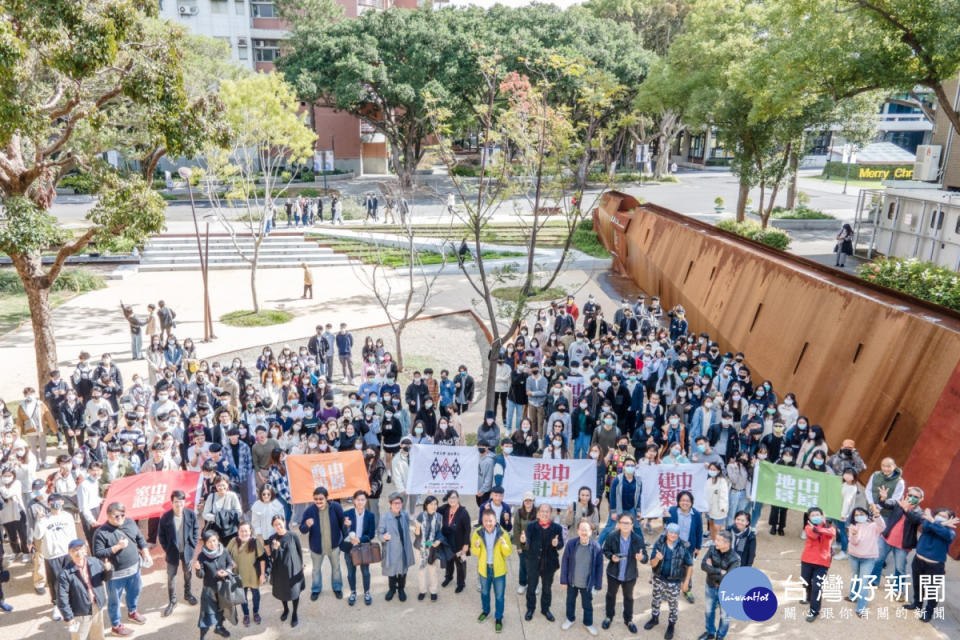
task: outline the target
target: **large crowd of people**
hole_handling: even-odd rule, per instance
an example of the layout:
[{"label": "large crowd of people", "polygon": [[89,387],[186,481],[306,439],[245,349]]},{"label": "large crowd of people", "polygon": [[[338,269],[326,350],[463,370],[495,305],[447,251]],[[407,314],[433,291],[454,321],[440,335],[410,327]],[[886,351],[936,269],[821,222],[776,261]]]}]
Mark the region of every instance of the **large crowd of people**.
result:
[{"label": "large crowd of people", "polygon": [[[592,598],[605,590],[601,628],[608,629],[619,612],[629,632],[637,632],[633,609],[638,585],[648,581],[652,613],[643,628],[657,627],[665,600],[667,640],[676,632],[679,598],[695,601],[694,582],[703,581],[706,612],[702,640],[725,638],[730,625],[717,596],[722,576],[762,554],[762,536],[784,536],[788,509],[771,505],[762,525],[764,505],[750,500],[754,468],[760,460],[842,477],[842,518],[827,518],[816,506],[803,513],[801,575],[806,587],[807,622],[819,616],[823,579],[834,560],[850,559],[852,607],[863,616],[868,594],[855,586],[892,582],[898,598],[927,623],[938,601],[918,585],[944,573],[945,556],[960,521],[950,509],[924,505],[924,489],[909,484],[891,458],[870,474],[853,441],[831,432],[838,449],[829,450],[826,430],[801,410],[801,399],[766,380],[754,380],[743,353],[725,353],[708,335],[691,331],[681,306],[665,312],[656,298],[625,301],[610,314],[590,295],[580,309],[572,297],[539,310],[499,352],[493,406],[478,424],[465,418],[480,388],[463,364],[455,371],[400,371],[382,341],[368,337],[358,346],[346,325],[318,324],[315,335],[297,347],[264,348],[255,361],[210,362],[197,356],[191,340],[177,341],[175,315],[161,303],[146,322],[148,376],[134,375],[127,385],[108,352],[95,361],[85,352],[68,376],[54,370],[42,391],[27,386],[14,412],[0,402],[0,516],[7,544],[6,564],[30,564],[35,592],[49,595],[53,620],[64,620],[74,640],[104,637],[104,607],[113,636],[125,637],[147,621],[139,606],[142,572],[151,570],[156,545],[167,570],[168,617],[182,600],[198,608],[199,634],[231,635],[226,625],[277,624],[260,616],[262,587],[283,605],[278,622],[298,626],[309,560],[311,602],[324,593],[323,564],[329,564],[330,592],[347,606],[374,605],[370,568],[377,564],[389,583],[383,600],[438,599],[441,590],[455,584],[451,598],[465,597],[469,555],[475,559],[481,623],[492,617],[496,632],[504,627],[508,556],[518,554],[517,593],[525,595],[526,615],[555,620],[552,596],[556,572],[565,591],[564,630],[576,623],[578,602],[586,630],[596,636]],[[555,509],[527,494],[519,504],[505,504],[502,480],[508,456],[593,459],[597,483],[583,487],[567,509]],[[437,497],[408,492],[410,448],[417,443],[464,445],[469,431],[480,453],[475,519],[456,492]],[[327,487],[315,487],[310,505],[292,502],[286,455],[361,450],[371,487],[344,500],[330,499]],[[126,517],[126,504],[102,504],[110,482],[139,473],[179,469],[201,472],[195,506],[176,490],[167,513],[140,523]],[[688,490],[659,518],[643,518],[637,465],[699,463],[707,466],[707,510],[700,514]]]}]

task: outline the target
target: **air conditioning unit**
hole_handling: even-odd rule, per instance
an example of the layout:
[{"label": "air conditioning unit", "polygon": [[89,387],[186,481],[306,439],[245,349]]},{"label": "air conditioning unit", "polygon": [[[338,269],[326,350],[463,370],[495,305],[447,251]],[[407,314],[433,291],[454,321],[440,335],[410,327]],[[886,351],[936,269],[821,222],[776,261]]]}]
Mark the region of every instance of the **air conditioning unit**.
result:
[{"label": "air conditioning unit", "polygon": [[180,6],[179,7],[179,12],[181,15],[185,15],[189,13],[189,9],[191,8],[186,6],[182,5]]},{"label": "air conditioning unit", "polygon": [[939,174],[939,169],[941,153],[941,145],[919,145],[917,148],[913,179],[919,181],[937,181]]},{"label": "air conditioning unit", "polygon": [[240,47],[247,47],[248,45],[248,39],[245,37],[238,37],[237,42],[237,46]]}]

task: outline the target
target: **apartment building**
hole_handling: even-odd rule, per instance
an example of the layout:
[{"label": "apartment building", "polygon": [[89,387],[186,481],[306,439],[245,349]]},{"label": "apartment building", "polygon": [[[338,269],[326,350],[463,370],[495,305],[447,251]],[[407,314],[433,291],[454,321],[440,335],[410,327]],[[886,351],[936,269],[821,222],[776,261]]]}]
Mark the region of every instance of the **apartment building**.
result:
[{"label": "apartment building", "polygon": [[[160,0],[160,16],[185,26],[193,33],[224,40],[230,47],[231,59],[239,65],[258,71],[271,71],[279,55],[288,32],[279,17],[276,2],[272,0]],[[388,172],[388,149],[384,137],[352,115],[320,107],[314,109],[310,121],[318,137],[316,147],[318,152],[333,152],[335,168],[361,174],[384,174]],[[393,6],[410,9],[417,9],[417,0],[337,0],[344,8],[345,18],[354,18],[367,11],[384,10]]]}]

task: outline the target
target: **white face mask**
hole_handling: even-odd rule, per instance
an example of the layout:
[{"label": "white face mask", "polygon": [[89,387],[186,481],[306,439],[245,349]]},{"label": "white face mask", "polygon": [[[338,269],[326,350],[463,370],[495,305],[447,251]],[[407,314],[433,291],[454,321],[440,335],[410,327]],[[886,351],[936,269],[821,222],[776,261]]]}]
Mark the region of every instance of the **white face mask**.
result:
[{"label": "white face mask", "polygon": [[599,452],[595,451],[589,453],[590,457],[595,460],[599,458]]}]

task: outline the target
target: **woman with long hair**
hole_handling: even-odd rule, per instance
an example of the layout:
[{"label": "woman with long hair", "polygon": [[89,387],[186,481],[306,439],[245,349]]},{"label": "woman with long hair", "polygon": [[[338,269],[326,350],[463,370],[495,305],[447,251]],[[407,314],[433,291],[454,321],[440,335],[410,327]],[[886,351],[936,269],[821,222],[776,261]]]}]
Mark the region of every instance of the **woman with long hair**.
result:
[{"label": "woman with long hair", "polygon": [[259,625],[262,621],[259,614],[260,602],[260,586],[266,582],[266,553],[262,539],[254,536],[251,522],[242,522],[238,529],[237,537],[228,543],[227,550],[236,567],[236,572],[240,577],[244,592],[244,601],[241,605],[243,616],[243,626],[248,627],[250,623],[250,612],[247,601],[248,596],[252,596],[253,614],[254,623]]}]

